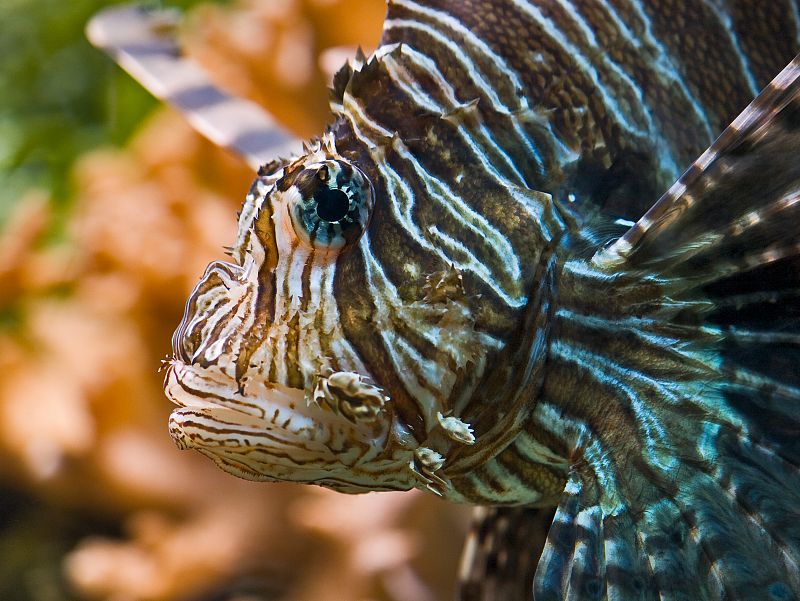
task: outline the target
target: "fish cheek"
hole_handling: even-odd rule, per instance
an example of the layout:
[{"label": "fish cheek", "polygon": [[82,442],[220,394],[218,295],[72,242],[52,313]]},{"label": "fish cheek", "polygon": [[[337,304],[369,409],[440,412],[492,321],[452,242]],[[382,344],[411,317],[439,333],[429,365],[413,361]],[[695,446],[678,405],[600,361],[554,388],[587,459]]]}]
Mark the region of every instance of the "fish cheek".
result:
[{"label": "fish cheek", "polygon": [[366,267],[362,253],[355,250],[339,256],[334,283],[334,295],[339,311],[342,330],[347,341],[354,347],[363,363],[378,385],[385,389],[391,400],[391,407],[412,433],[421,441],[425,435],[425,426],[416,404],[401,384],[390,356],[385,347],[381,336],[380,325],[375,317],[375,300],[371,296],[366,274]]},{"label": "fish cheek", "polygon": [[274,319],[276,290],[275,271],[278,262],[279,252],[277,247],[272,204],[266,201],[253,226],[253,231],[258,241],[264,249],[264,257],[258,271],[258,307],[259,317],[266,319],[271,323]]}]

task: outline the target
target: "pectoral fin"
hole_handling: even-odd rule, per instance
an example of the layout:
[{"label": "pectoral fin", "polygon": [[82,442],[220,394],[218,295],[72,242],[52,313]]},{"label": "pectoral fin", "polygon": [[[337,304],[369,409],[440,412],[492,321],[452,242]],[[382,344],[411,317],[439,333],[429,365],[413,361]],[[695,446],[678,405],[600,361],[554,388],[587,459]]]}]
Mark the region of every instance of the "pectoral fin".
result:
[{"label": "pectoral fin", "polygon": [[531,599],[533,576],[553,515],[553,509],[522,507],[493,507],[489,508],[476,508],[471,531],[468,536],[461,562],[459,596],[459,601],[526,601]]}]

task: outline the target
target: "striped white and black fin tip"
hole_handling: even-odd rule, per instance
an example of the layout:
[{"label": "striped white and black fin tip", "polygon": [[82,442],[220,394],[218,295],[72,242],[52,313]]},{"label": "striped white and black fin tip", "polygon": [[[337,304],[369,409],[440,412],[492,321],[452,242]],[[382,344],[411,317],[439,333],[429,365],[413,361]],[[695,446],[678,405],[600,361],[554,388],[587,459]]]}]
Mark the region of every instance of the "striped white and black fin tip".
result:
[{"label": "striped white and black fin tip", "polygon": [[289,156],[299,153],[301,149],[300,141],[282,127],[265,109],[250,101],[235,97],[219,89],[197,63],[183,56],[174,34],[179,16],[176,11],[151,10],[136,6],[117,6],[102,10],[89,21],[86,28],[86,34],[91,43],[108,53],[118,64],[155,96],[177,108],[186,118],[193,128],[217,145],[228,149],[240,156],[254,169],[280,156]]},{"label": "striped white and black fin tip", "polygon": [[[778,147],[782,145],[793,156],[798,148],[792,146],[794,130],[782,123],[796,117],[800,93],[800,55],[784,69],[667,191],[623,236],[594,256],[592,262],[601,269],[614,270],[656,258],[657,253],[665,257],[680,239],[688,250],[688,233],[701,231],[698,226],[705,228],[705,239],[717,238],[726,234],[725,228],[736,227],[737,233],[745,222],[725,222],[727,210],[720,215],[708,210],[712,202],[721,203],[718,195],[713,194],[712,188],[723,190],[725,176],[735,171],[748,171],[737,178],[743,181],[758,181],[764,174],[757,170],[761,163],[780,159]],[[755,213],[740,212],[756,225],[763,216],[758,213],[778,208],[764,201],[764,194],[756,193],[749,197]],[[791,184],[788,173],[774,183]],[[695,251],[703,245],[698,238],[694,247]],[[707,215],[708,222],[696,219],[700,215]],[[686,223],[693,225],[687,233]],[[751,159],[761,157],[762,161]]]}]

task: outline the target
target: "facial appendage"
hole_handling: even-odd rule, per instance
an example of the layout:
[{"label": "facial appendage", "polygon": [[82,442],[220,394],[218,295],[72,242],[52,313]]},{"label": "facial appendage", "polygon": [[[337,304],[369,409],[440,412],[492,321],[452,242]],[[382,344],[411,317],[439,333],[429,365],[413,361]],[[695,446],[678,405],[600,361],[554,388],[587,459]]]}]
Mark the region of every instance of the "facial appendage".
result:
[{"label": "facial appendage", "polygon": [[254,480],[283,480],[321,484],[345,492],[410,489],[415,483],[407,468],[413,453],[403,447],[390,399],[372,378],[344,337],[332,291],[337,256],[355,244],[369,222],[374,193],[365,175],[349,162],[320,145],[309,154],[256,181],[240,215],[238,239],[231,253],[234,263],[212,262],[190,296],[185,315],[173,338],[174,356],[167,369],[164,391],[178,407],[170,418],[170,432],[179,447],[197,449],[233,475]]}]

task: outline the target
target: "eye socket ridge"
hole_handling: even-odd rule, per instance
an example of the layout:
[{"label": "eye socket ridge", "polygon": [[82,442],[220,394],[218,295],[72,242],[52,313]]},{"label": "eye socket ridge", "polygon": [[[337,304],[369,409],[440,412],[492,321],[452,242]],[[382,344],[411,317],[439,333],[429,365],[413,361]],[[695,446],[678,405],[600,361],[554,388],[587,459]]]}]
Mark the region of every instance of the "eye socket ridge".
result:
[{"label": "eye socket ridge", "polygon": [[318,162],[308,165],[295,177],[294,184],[298,193],[289,207],[293,228],[300,239],[314,247],[330,249],[342,249],[355,243],[366,228],[371,215],[373,204],[372,187],[364,172],[343,159]]}]

